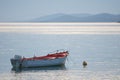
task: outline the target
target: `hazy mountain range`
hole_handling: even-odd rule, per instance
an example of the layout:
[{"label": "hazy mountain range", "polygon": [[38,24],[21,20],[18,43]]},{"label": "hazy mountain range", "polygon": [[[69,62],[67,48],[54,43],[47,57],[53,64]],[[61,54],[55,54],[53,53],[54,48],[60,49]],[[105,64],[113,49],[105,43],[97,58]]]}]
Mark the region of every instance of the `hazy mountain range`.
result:
[{"label": "hazy mountain range", "polygon": [[60,14],[54,14],[41,17],[31,20],[29,21],[32,22],[120,22],[120,15],[111,14],[107,13],[95,14],[62,14],[58,13]]}]

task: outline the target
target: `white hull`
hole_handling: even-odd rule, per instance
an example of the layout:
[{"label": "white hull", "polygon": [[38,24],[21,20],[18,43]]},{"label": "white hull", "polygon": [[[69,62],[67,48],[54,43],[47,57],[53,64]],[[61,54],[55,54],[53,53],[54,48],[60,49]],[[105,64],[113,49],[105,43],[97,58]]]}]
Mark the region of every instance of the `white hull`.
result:
[{"label": "white hull", "polygon": [[59,58],[47,60],[29,60],[23,61],[21,66],[24,67],[33,67],[46,66],[51,66],[60,65],[64,65],[66,60],[66,57],[62,58]]},{"label": "white hull", "polygon": [[35,67],[48,66],[62,65],[64,65],[67,57],[63,57],[63,58],[49,59],[45,60],[26,60],[22,61],[11,59],[12,66],[15,68],[18,67]]}]

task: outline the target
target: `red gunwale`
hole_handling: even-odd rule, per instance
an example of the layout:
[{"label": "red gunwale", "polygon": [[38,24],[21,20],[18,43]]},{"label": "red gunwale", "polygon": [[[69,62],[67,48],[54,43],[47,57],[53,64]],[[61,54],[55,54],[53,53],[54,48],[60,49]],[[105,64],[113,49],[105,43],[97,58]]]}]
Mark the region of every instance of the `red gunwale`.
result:
[{"label": "red gunwale", "polygon": [[29,58],[22,58],[22,62],[24,60],[41,60],[50,59],[61,58],[65,57],[69,54],[68,51],[63,51],[65,52],[57,52],[53,54],[49,54],[45,56],[41,56],[37,57],[36,56]]}]

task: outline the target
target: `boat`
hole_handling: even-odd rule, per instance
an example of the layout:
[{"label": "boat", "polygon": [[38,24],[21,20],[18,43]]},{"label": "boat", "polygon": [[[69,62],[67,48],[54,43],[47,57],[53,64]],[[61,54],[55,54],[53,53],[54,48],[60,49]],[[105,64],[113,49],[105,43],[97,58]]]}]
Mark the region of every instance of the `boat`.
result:
[{"label": "boat", "polygon": [[34,67],[38,67],[53,66],[64,65],[66,61],[66,59],[69,54],[69,52],[64,50],[65,51],[58,50],[53,53],[48,54],[45,56],[40,56],[36,57],[36,56],[28,58],[22,57],[19,55],[15,55],[13,59],[12,57],[10,60],[13,67],[14,68],[25,68]]}]

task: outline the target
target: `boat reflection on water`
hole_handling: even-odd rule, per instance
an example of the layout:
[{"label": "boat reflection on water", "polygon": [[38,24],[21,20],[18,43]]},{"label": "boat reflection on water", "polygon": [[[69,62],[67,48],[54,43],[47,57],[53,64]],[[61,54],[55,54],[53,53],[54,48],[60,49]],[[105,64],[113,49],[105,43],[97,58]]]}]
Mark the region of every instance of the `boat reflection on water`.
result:
[{"label": "boat reflection on water", "polygon": [[39,67],[26,68],[13,68],[10,70],[17,73],[21,72],[28,71],[38,71],[42,70],[40,71],[44,70],[42,71],[51,70],[66,70],[66,69],[65,65],[61,65],[57,66],[51,66]]}]

